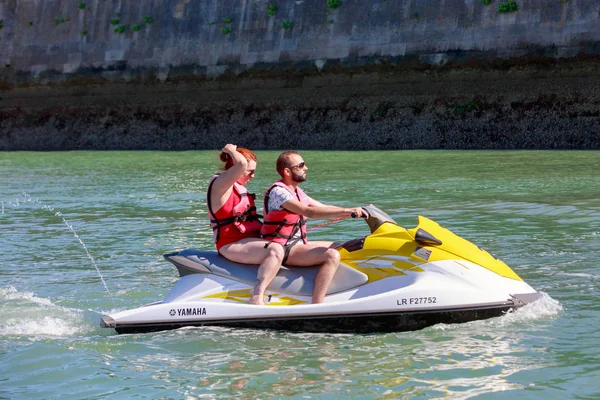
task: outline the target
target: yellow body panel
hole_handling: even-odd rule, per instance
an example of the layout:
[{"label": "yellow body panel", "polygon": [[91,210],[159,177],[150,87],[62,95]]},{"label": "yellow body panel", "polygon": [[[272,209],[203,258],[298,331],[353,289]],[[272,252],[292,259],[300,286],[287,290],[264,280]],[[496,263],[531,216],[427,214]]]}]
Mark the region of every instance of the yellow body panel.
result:
[{"label": "yellow body panel", "polygon": [[[466,260],[479,265],[503,277],[518,280],[522,280],[509,266],[494,257],[486,251],[446,229],[430,219],[419,216],[417,227],[409,230],[389,222],[384,223],[374,232],[365,238],[363,248],[350,252],[343,248],[339,249],[342,262],[365,273],[369,278],[370,282],[388,277],[405,275],[404,271],[423,272],[419,265],[428,262],[447,260]],[[441,241],[442,245],[425,245],[415,241],[415,236],[418,229],[422,229]]]},{"label": "yellow body panel", "polygon": [[[430,249],[441,249],[457,258],[466,260],[479,265],[503,277],[523,281],[510,267],[503,262],[495,258],[489,253],[469,241],[458,236],[449,230],[440,226],[440,225],[426,217],[418,216],[418,227],[408,231],[414,235],[419,228],[423,229],[437,238],[442,241],[442,245],[429,247]],[[436,251],[433,250],[431,260],[435,260]],[[445,255],[442,259],[449,259]]]},{"label": "yellow body panel", "polygon": [[211,298],[228,300],[243,303],[247,303],[252,296],[251,289],[243,289],[239,290],[234,290],[223,292],[214,293],[206,296],[203,298]]},{"label": "yellow body panel", "polygon": [[[240,289],[238,290],[233,290],[215,293],[205,296],[204,298],[210,298],[227,300],[242,303],[247,303],[252,296],[252,289]],[[305,301],[286,296],[276,293],[272,293],[267,296],[267,300],[265,301],[265,305],[276,306],[287,306],[307,303]]]}]

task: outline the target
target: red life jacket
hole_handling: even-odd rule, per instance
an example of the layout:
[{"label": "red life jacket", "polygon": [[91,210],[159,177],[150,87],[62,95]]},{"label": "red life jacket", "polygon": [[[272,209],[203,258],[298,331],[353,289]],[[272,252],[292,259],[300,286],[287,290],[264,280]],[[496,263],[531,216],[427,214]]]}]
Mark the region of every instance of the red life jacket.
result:
[{"label": "red life jacket", "polygon": [[299,230],[301,235],[302,242],[307,243],[306,232],[306,218],[303,216],[284,209],[280,210],[268,210],[269,195],[272,189],[276,186],[284,188],[288,191],[301,202],[306,205],[310,205],[310,200],[300,187],[296,187],[296,193],[289,187],[281,181],[277,181],[267,189],[265,193],[263,210],[264,214],[264,222],[261,231],[261,236],[266,240],[273,241],[285,246],[288,242]]},{"label": "red life jacket", "polygon": [[209,214],[211,226],[214,232],[214,239],[218,250],[224,245],[236,242],[242,239],[250,237],[260,237],[259,232],[261,228],[262,224],[259,219],[263,216],[257,214],[254,200],[256,194],[249,193],[245,186],[238,183],[234,183],[232,193],[224,205],[218,210],[214,212],[211,205],[211,192],[213,184],[218,175],[215,175],[211,180],[207,192],[207,207]]}]

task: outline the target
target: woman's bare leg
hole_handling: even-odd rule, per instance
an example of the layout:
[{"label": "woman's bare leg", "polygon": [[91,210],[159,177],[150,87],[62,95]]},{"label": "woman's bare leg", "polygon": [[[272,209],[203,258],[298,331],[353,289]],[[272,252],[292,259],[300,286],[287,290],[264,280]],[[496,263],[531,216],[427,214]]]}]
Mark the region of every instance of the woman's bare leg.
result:
[{"label": "woman's bare leg", "polygon": [[228,259],[235,262],[249,264],[260,264],[257,276],[257,280],[252,297],[249,302],[251,304],[264,305],[264,294],[267,288],[279,271],[284,255],[284,250],[282,246],[278,244],[260,239],[244,239],[234,243],[224,246],[220,249],[220,253]]},{"label": "woman's bare leg", "polygon": [[284,247],[276,243],[273,243],[267,247],[268,252],[267,256],[258,269],[257,280],[253,291],[253,295],[248,304],[264,305],[264,295],[267,288],[278,273],[282,263],[284,255]]}]

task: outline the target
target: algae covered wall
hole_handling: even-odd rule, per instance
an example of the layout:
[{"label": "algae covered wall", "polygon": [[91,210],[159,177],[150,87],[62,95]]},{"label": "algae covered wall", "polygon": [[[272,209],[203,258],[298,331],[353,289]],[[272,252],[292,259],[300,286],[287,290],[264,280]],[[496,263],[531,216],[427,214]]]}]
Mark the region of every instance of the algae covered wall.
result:
[{"label": "algae covered wall", "polygon": [[340,148],[363,149],[394,148],[600,148],[600,100],[598,89],[600,42],[600,3],[596,0],[519,0],[516,12],[497,12],[502,1],[464,0],[342,0],[279,0],[0,0],[0,149],[161,149],[216,148],[226,140],[261,148]]}]

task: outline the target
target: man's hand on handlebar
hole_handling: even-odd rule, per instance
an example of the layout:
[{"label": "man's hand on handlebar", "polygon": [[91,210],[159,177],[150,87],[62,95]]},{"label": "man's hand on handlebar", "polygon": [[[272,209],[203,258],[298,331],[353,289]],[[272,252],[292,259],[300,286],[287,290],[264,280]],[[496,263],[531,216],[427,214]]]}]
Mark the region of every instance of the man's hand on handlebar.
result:
[{"label": "man's hand on handlebar", "polygon": [[351,211],[350,216],[353,218],[360,218],[358,217],[366,218],[369,216],[367,212],[361,207],[355,207],[357,208],[352,208]]}]

